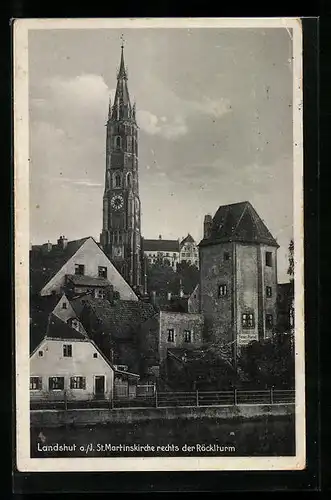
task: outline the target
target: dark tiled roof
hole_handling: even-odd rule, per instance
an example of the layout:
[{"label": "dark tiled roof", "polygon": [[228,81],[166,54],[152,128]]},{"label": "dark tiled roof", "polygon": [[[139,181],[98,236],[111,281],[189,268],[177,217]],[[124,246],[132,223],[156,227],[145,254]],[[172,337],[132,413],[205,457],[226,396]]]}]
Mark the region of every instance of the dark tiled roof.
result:
[{"label": "dark tiled roof", "polygon": [[68,242],[66,248],[64,249],[57,245],[52,245],[52,249],[48,252],[42,245],[34,246],[30,253],[30,289],[33,294],[38,294],[46,284],[79,249],[90,237],[86,237],[81,239]]},{"label": "dark tiled roof", "polygon": [[86,299],[86,306],[92,310],[96,318],[100,321],[105,332],[111,334],[112,338],[117,339],[124,339],[131,338],[132,336],[140,326],[144,322],[155,314],[155,310],[152,304],[147,303],[140,301],[127,301],[119,300],[112,302],[102,299],[98,299],[90,297]]},{"label": "dark tiled roof", "polygon": [[152,239],[144,239],[143,242],[143,250],[145,251],[149,251],[172,252],[179,252],[180,248],[180,246],[178,240],[174,240]]},{"label": "dark tiled roof", "polygon": [[67,279],[75,285],[90,286],[101,287],[105,287],[110,286],[110,282],[105,278],[101,277],[93,277],[82,275],[66,275]]},{"label": "dark tiled roof", "polygon": [[70,326],[65,322],[53,314],[51,314],[46,335],[47,338],[53,338],[65,340],[85,340],[88,338],[80,332]]},{"label": "dark tiled roof", "polygon": [[182,240],[181,245],[181,246],[185,244],[186,243],[195,243],[195,241],[191,235],[189,234]]},{"label": "dark tiled roof", "polygon": [[30,353],[34,351],[35,349],[40,343],[46,334],[48,325],[49,317],[58,302],[59,299],[53,296],[47,296],[45,297],[34,297],[30,302]]},{"label": "dark tiled roof", "polygon": [[271,234],[266,226],[250,203],[247,201],[228,205],[220,206],[215,215],[212,222],[211,233],[209,238],[204,238],[199,245],[203,246],[215,243],[235,241],[245,243],[259,243],[279,247],[278,244]]},{"label": "dark tiled roof", "polygon": [[78,318],[81,314],[84,307],[84,305],[87,300],[88,299],[92,297],[92,293],[86,293],[88,294],[83,294],[79,296],[77,296],[70,300],[70,303],[74,310]]}]

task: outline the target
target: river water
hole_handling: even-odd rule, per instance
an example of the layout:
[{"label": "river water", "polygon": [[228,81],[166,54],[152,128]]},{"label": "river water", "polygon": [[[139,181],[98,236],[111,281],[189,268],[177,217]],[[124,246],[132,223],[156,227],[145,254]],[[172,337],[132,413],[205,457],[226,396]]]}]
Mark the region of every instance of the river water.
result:
[{"label": "river water", "polygon": [[[193,420],[184,419],[172,420],[154,420],[129,424],[109,424],[83,428],[72,426],[53,428],[31,428],[31,457],[35,458],[48,457],[77,457],[156,456],[295,456],[295,428],[293,416],[277,417],[267,416],[262,418],[251,420],[233,420],[229,421],[202,418]],[[123,446],[128,447],[124,452]],[[145,447],[142,451],[141,446]]]}]

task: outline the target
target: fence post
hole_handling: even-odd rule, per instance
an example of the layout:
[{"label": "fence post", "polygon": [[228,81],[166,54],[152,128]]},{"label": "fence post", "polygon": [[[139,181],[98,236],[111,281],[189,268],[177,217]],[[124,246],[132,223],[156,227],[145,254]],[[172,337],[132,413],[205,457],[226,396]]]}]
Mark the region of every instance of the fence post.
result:
[{"label": "fence post", "polygon": [[272,406],[274,401],[273,394],[273,388],[271,388],[270,391],[270,403]]},{"label": "fence post", "polygon": [[237,403],[237,389],[234,389],[234,404],[236,407]]},{"label": "fence post", "polygon": [[199,404],[199,392],[200,391],[196,390],[196,405],[198,408]]},{"label": "fence post", "polygon": [[157,390],[155,390],[155,406],[157,409],[158,405],[158,397]]}]

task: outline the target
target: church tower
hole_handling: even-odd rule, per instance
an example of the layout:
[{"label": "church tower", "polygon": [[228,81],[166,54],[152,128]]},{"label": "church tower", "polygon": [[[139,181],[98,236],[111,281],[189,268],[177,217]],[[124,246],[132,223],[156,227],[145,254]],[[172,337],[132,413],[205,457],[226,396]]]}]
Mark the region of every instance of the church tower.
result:
[{"label": "church tower", "polygon": [[101,246],[122,275],[133,288],[140,290],[142,285],[141,218],[141,208],[139,194],[138,169],[138,127],[136,121],[136,113],[135,104],[131,104],[128,88],[127,70],[124,63],[123,45],[122,44],[120,64],[117,76],[117,86],[113,105],[109,100],[106,140],[106,162],[105,185],[103,200],[103,228],[100,237]]}]

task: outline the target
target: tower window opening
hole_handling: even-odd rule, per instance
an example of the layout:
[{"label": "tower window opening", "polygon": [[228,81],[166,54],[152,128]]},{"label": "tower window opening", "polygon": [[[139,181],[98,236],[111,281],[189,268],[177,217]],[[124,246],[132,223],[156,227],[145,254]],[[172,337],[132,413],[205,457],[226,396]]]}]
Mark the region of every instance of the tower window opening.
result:
[{"label": "tower window opening", "polygon": [[121,187],[121,177],[118,173],[115,177],[115,187]]},{"label": "tower window opening", "polygon": [[117,149],[121,149],[122,144],[121,142],[121,138],[120,136],[116,136],[115,141],[115,145]]},{"label": "tower window opening", "polygon": [[132,186],[132,175],[133,174],[129,173],[127,175],[127,186],[130,187]]}]

